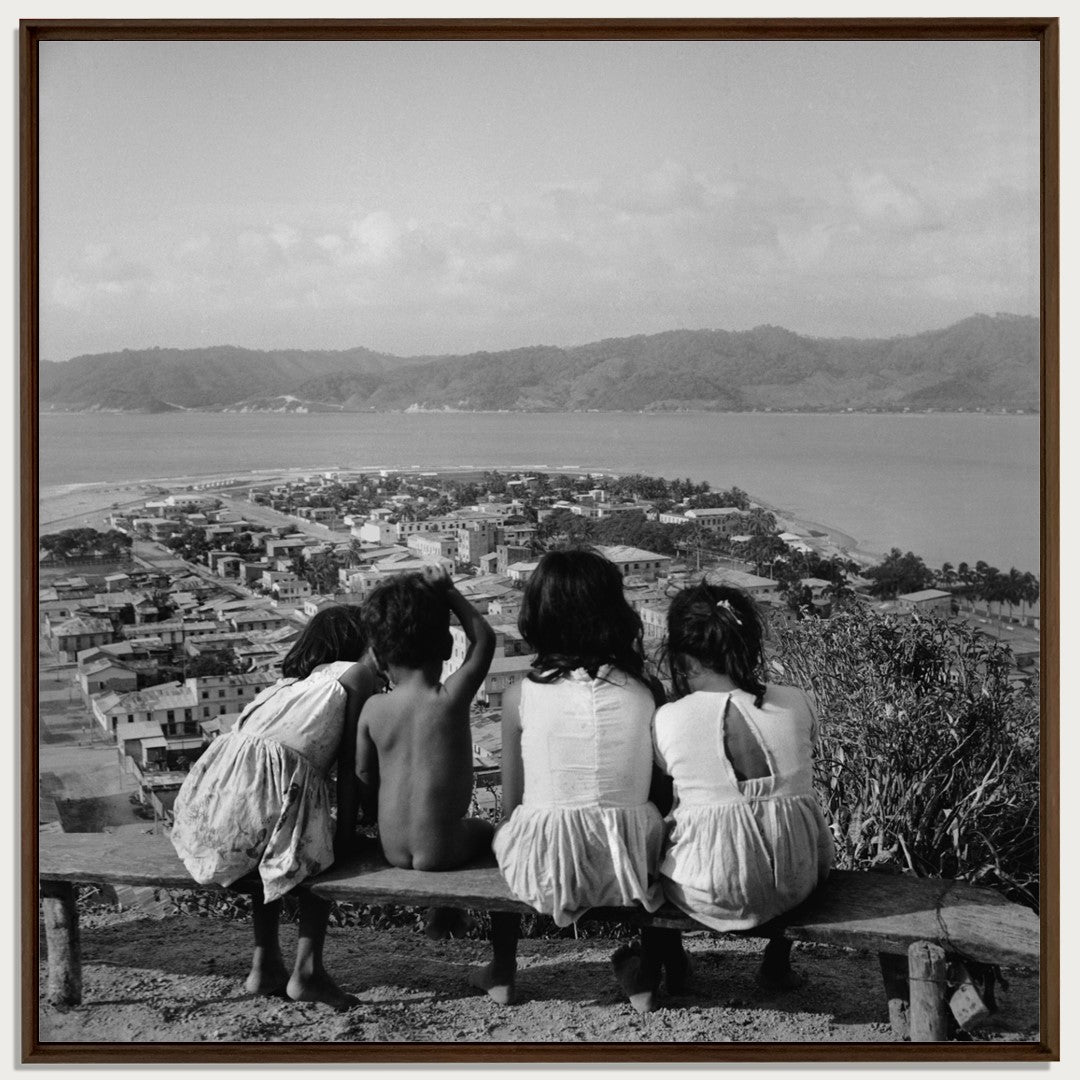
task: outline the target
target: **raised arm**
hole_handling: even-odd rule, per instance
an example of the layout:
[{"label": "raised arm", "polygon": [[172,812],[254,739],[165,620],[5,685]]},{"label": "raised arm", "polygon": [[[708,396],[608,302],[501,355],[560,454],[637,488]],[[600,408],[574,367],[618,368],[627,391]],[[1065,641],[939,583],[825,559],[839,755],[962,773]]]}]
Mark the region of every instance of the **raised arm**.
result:
[{"label": "raised arm", "polygon": [[450,609],[460,622],[469,643],[462,665],[444,681],[447,692],[458,701],[469,705],[479,689],[490,667],[495,647],[495,634],[484,618],[454,586],[444,569],[435,586],[443,591]]}]

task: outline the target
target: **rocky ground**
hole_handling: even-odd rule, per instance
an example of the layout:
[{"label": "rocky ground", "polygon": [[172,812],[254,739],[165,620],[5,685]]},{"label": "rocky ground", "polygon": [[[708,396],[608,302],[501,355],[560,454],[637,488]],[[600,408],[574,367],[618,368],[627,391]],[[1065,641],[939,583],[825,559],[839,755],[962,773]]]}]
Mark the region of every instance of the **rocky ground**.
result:
[{"label": "rocky ground", "polygon": [[[412,929],[331,929],[327,951],[328,965],[343,987],[359,996],[358,1006],[339,1014],[324,1006],[249,997],[241,986],[248,959],[250,927],[245,921],[167,914],[171,906],[164,902],[154,917],[136,910],[83,917],[84,996],[82,1005],[67,1009],[40,1006],[42,1042],[631,1042],[892,1041],[876,957],[819,946],[797,946],[794,965],[809,979],[803,988],[769,998],[755,984],[760,942],[702,935],[687,939],[697,969],[694,994],[666,1000],[660,1011],[640,1017],[619,997],[608,959],[617,943],[605,938],[523,940],[519,975],[520,1005],[502,1009],[466,983],[466,970],[487,960],[487,947],[481,939],[433,943]],[[1033,973],[1010,973],[1010,990],[1003,992],[1002,1009],[979,1039],[1028,1040],[1037,1032],[1037,979]],[[295,939],[295,927],[285,926],[282,934],[287,949]]]}]

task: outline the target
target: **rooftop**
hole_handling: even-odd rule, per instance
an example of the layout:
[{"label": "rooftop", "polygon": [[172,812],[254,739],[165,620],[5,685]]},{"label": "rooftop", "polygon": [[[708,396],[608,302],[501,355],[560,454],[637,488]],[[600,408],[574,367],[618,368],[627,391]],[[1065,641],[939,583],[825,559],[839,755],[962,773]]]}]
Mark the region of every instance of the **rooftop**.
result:
[{"label": "rooftop", "polygon": [[52,635],[59,636],[104,633],[111,633],[113,624],[108,620],[83,617],[73,617],[59,623],[52,628]]},{"label": "rooftop", "polygon": [[134,674],[130,668],[114,659],[104,657],[85,663],[79,664],[81,672],[88,675],[94,675],[106,670],[115,669]]},{"label": "rooftop", "polygon": [[646,561],[665,560],[670,561],[670,556],[659,554],[627,545],[617,545],[613,546],[598,546],[598,550],[611,561],[616,563],[636,561]]},{"label": "rooftop", "polygon": [[501,674],[528,671],[531,667],[533,662],[536,658],[535,655],[503,657],[496,656],[492,659],[488,674]]},{"label": "rooftop", "polygon": [[233,621],[238,623],[258,621],[273,620],[285,621],[283,616],[273,610],[267,609],[259,609],[255,610],[247,610],[233,613],[228,617]]},{"label": "rooftop", "polygon": [[912,602],[917,602],[935,599],[944,599],[951,598],[952,594],[946,591],[934,589],[927,589],[901,595],[897,597],[898,600]]},{"label": "rooftop", "polygon": [[99,706],[105,713],[120,712],[152,711],[162,709],[193,708],[198,704],[196,691],[193,687],[175,683],[167,683],[120,695],[101,695],[98,699]]},{"label": "rooftop", "polygon": [[772,579],[729,568],[721,568],[709,571],[706,576],[707,583],[715,585],[726,585],[746,589],[776,586],[777,582]]}]

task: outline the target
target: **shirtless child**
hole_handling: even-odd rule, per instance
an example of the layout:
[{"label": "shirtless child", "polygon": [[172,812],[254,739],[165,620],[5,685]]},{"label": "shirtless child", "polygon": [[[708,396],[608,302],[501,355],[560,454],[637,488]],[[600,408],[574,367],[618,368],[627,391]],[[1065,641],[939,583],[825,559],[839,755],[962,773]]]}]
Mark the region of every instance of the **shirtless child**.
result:
[{"label": "shirtless child", "polygon": [[[430,871],[451,870],[490,850],[493,826],[484,820],[466,817],[473,791],[473,762],[469,707],[487,672],[494,653],[495,635],[484,619],[454,587],[445,568],[433,566],[418,574],[402,574],[377,587],[365,604],[365,623],[376,659],[389,676],[393,688],[388,694],[371,696],[364,705],[358,725],[356,766],[366,810],[377,799],[379,832],[384,855],[393,866]],[[469,643],[463,664],[442,683],[442,663],[451,655],[452,641],[448,620],[451,612],[459,619]],[[439,937],[462,928],[462,916],[433,908],[428,919],[428,936]]]}]

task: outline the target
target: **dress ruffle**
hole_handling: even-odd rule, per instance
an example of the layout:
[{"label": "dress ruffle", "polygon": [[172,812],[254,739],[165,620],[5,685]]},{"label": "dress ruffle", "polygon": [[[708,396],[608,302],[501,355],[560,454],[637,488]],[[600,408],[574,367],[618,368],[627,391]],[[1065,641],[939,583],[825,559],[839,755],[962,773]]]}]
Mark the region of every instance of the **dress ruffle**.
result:
[{"label": "dress ruffle", "polygon": [[496,833],[493,846],[502,873],[513,894],[549,916],[560,926],[568,926],[592,907],[629,906],[637,903],[655,912],[665,901],[658,881],[647,876],[644,868],[657,866],[664,833],[663,819],[651,802],[630,807],[565,808],[528,805],[517,806],[510,819]]},{"label": "dress ruffle", "polygon": [[302,881],[329,867],[334,860],[330,794],[325,777],[301,754],[272,740],[233,731],[216,739],[193,767],[176,799],[171,841],[194,879],[201,884],[229,885],[257,867],[268,903],[284,895]]},{"label": "dress ruffle", "polygon": [[754,785],[768,786],[770,780],[746,782],[743,801],[678,807],[671,819],[673,827],[660,869],[665,896],[696,920],[718,931],[750,929],[798,906],[827,876],[834,856],[831,835],[815,795],[753,798]]}]

